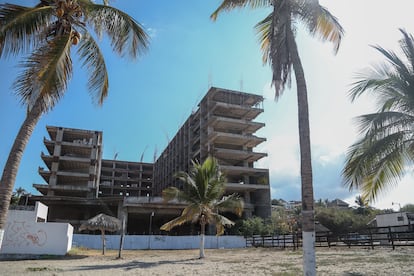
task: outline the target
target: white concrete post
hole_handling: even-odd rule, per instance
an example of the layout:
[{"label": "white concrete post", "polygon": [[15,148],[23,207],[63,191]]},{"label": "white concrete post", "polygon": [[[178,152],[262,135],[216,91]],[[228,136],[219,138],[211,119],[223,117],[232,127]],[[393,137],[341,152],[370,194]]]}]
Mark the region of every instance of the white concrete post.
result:
[{"label": "white concrete post", "polygon": [[0,250],[2,246],[2,243],[4,235],[5,230],[4,229],[0,229]]},{"label": "white concrete post", "polygon": [[315,252],[315,232],[306,232],[302,232],[303,237],[302,242],[303,240],[303,275],[306,276],[315,276],[316,274]]}]

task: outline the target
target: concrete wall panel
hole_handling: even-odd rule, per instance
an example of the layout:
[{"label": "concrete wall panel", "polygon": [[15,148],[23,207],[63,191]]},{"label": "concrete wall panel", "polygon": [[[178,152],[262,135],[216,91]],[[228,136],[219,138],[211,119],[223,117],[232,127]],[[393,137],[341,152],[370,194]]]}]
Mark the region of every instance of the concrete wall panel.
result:
[{"label": "concrete wall panel", "polygon": [[70,224],[64,223],[38,223],[26,221],[13,220],[13,221],[7,223],[5,234],[0,253],[5,254],[31,254],[38,255],[42,254],[55,255],[64,255],[71,249],[72,241],[73,228]]},{"label": "concrete wall panel", "polygon": [[[126,235],[124,241],[124,250],[145,249],[158,249],[162,250],[167,249],[198,249],[200,242],[200,236],[168,236],[154,235],[150,236],[146,235]],[[205,236],[205,248],[209,249],[218,248],[244,248],[246,244],[244,237],[238,236]],[[94,249],[102,249],[102,244],[101,235],[73,234],[73,247],[84,247]],[[120,235],[105,235],[107,249],[119,249]]]}]

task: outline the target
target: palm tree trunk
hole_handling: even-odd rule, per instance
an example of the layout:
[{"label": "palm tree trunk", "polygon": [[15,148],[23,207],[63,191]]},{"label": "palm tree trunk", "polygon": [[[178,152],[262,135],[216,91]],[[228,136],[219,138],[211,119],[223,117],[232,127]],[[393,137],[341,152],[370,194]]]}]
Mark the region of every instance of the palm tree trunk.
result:
[{"label": "palm tree trunk", "polygon": [[287,35],[288,37],[288,41],[291,51],[291,57],[296,80],[297,88],[298,114],[299,135],[300,145],[301,167],[302,197],[302,222],[303,244],[303,267],[304,275],[316,275],[315,239],[314,205],[311,154],[310,138],[309,115],[306,83],[303,69],[293,32],[290,28]]},{"label": "palm tree trunk", "polygon": [[34,106],[28,113],[16,137],[6,162],[0,182],[0,249],[2,243],[7,216],[8,211],[13,190],[18,170],[24,150],[29,141],[34,129],[42,114],[42,109],[41,100],[37,100]]},{"label": "palm tree trunk", "polygon": [[125,215],[123,212],[122,219],[122,225],[120,237],[120,242],[118,255],[118,259],[121,259],[122,257],[122,253],[124,241],[125,231]]},{"label": "palm tree trunk", "polygon": [[205,217],[206,216],[202,215],[200,221],[201,230],[200,241],[200,256],[199,258],[201,259],[205,257],[204,249],[205,245],[205,226],[206,224]]},{"label": "palm tree trunk", "polygon": [[105,255],[106,242],[105,239],[105,230],[103,229],[101,229],[102,246],[102,255]]}]

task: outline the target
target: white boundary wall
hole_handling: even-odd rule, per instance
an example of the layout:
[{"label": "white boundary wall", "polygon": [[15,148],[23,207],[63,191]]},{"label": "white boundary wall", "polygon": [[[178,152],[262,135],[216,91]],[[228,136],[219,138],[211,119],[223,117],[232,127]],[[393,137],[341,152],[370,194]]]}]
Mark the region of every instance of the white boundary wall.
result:
[{"label": "white boundary wall", "polygon": [[[36,206],[34,211],[22,210],[9,210],[3,240],[0,251],[1,254],[30,254],[37,255],[41,254],[60,255],[65,255],[71,248],[72,244],[73,226],[67,223],[52,223],[46,222],[47,217],[48,207],[36,201]],[[36,222],[39,220],[43,220],[45,222]]]},{"label": "white boundary wall", "polygon": [[[154,235],[150,236],[146,235],[125,235],[123,249],[129,250],[136,249],[198,249],[200,246],[200,236],[172,236]],[[246,242],[244,237],[240,236],[205,236],[205,249],[236,248],[242,248],[246,247]],[[84,247],[94,249],[102,249],[102,244],[101,235],[74,234],[72,246],[75,247]],[[119,249],[120,239],[120,235],[105,235],[107,249]]]}]

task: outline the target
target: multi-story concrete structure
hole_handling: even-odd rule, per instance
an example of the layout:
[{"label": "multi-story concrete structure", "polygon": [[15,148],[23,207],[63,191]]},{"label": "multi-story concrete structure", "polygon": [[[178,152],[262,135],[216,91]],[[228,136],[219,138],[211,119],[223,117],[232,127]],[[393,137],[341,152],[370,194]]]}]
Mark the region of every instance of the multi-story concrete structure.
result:
[{"label": "multi-story concrete structure", "polygon": [[266,140],[253,134],[265,124],[253,121],[263,110],[263,97],[256,95],[212,87],[201,101],[196,111],[192,113],[159,157],[154,163],[133,162],[102,159],[102,132],[55,127],[47,127],[50,138],[43,140],[49,154],[42,153],[42,158],[48,168],[38,168],[48,185],[33,184],[44,195],[33,197],[48,205],[50,209],[50,220],[68,220],[75,226],[99,212],[104,212],[120,217],[123,212],[128,216],[128,232],[133,233],[145,233],[150,220],[155,232],[165,222],[180,213],[184,205],[163,203],[160,198],[162,190],[167,187],[182,185],[173,176],[178,171],[188,171],[194,160],[201,162],[211,155],[218,159],[221,170],[227,175],[226,193],[239,193],[245,201],[245,218],[253,215],[268,217],[271,211],[269,176],[268,170],[254,167],[254,162],[266,156],[266,153],[255,152],[254,147]]},{"label": "multi-story concrete structure", "polygon": [[218,159],[221,169],[227,177],[226,191],[230,193],[237,192],[244,198],[246,217],[254,215],[265,217],[270,216],[270,190],[268,169],[254,168],[254,162],[268,155],[252,151],[254,147],[267,140],[253,135],[258,130],[265,124],[253,121],[263,110],[263,97],[257,95],[222,89],[212,87],[201,101],[198,108],[186,121],[155,163],[154,184],[156,194],[160,194],[163,189],[172,185],[179,187],[180,183],[174,178],[174,173],[178,171],[188,171],[193,160],[203,161],[210,155]]},{"label": "multi-story concrete structure", "polygon": [[47,150],[47,154],[41,153],[42,160],[48,168],[39,167],[39,173],[48,184],[46,185],[35,184],[34,187],[42,193],[50,196],[57,195],[93,198],[97,196],[100,173],[102,138],[102,132],[85,130],[71,129],[67,129],[60,127],[47,127],[50,139],[43,138]]},{"label": "multi-story concrete structure", "polygon": [[153,196],[153,164],[149,163],[135,162],[112,160],[102,160],[100,179],[98,196],[101,197],[115,196],[128,197],[148,197]]}]

